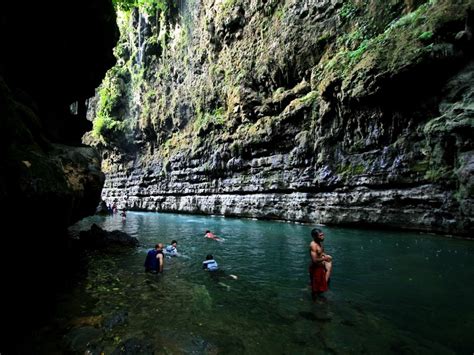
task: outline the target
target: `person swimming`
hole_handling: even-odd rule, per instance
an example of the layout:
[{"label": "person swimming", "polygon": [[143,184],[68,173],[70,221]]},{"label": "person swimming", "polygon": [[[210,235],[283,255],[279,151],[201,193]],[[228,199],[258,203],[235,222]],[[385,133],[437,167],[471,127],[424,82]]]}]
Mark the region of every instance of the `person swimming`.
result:
[{"label": "person swimming", "polygon": [[218,266],[217,262],[212,255],[213,254],[207,254],[206,258],[207,259],[202,262],[202,268],[207,271],[212,271],[212,274],[219,277],[224,277],[236,280],[239,278],[237,276],[232,274],[226,276],[226,272],[220,269],[219,268],[219,264]]},{"label": "person swimming", "polygon": [[206,229],[205,235],[204,237],[209,239],[218,240],[222,240],[211,232],[212,231],[207,230]]},{"label": "person swimming", "polygon": [[207,271],[216,271],[219,269],[218,266],[217,262],[214,259],[212,255],[213,254],[207,254],[205,262],[204,260],[201,267]]},{"label": "person swimming", "polygon": [[179,254],[177,250],[177,243],[179,243],[175,240],[172,240],[170,245],[167,246],[164,250],[164,254],[168,256],[178,256]]}]

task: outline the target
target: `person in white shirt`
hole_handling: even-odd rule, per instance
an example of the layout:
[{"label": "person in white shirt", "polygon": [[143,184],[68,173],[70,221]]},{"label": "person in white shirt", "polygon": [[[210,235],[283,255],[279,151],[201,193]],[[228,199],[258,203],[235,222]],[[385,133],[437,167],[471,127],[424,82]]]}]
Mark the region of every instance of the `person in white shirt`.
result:
[{"label": "person in white shirt", "polygon": [[178,256],[179,254],[177,250],[177,243],[179,243],[175,240],[172,240],[171,244],[166,247],[164,251],[165,255],[170,256]]},{"label": "person in white shirt", "polygon": [[203,268],[207,271],[214,271],[218,270],[218,265],[211,254],[209,254],[206,256],[206,260],[202,262]]}]

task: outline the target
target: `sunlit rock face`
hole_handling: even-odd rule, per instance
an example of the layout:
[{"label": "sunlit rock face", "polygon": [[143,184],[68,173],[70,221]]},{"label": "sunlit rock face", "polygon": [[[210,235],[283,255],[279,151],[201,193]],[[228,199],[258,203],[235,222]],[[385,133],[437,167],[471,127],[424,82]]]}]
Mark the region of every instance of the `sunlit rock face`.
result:
[{"label": "sunlit rock face", "polygon": [[[216,214],[320,223],[398,228],[469,236],[473,236],[473,62],[473,3],[445,0],[436,2],[418,1],[263,1],[253,0],[181,2],[150,13],[142,9],[120,14],[121,40],[116,48],[117,64],[107,75],[89,109],[90,118],[96,117],[96,135],[89,134],[85,140],[101,148],[106,179],[103,197],[109,202],[116,201],[132,209]],[[97,125],[99,117],[109,117],[108,125]],[[107,108],[98,98],[109,98]]]},{"label": "sunlit rock face", "polygon": [[[94,213],[105,177],[100,170],[101,158],[96,150],[81,145],[81,135],[92,126],[86,119],[84,99],[94,95],[94,90],[106,72],[115,62],[112,51],[118,37],[114,10],[108,1],[87,0],[78,2],[10,2],[3,4],[0,13],[0,41],[2,48],[0,59],[0,130],[2,137],[0,141],[0,201],[2,205],[2,237],[1,247],[2,293],[5,299],[2,303],[2,317],[8,329],[4,335],[0,350],[8,352],[7,344],[14,343],[17,330],[33,324],[36,313],[47,311],[46,294],[56,287],[57,276],[66,273],[77,260],[66,253],[66,230],[68,226],[83,217]],[[75,103],[76,110],[71,111],[70,106]]]}]

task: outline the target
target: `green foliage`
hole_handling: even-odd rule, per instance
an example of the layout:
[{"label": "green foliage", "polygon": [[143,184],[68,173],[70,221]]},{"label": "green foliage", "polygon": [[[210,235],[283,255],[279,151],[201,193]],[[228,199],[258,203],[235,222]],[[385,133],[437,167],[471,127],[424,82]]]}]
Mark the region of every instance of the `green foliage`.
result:
[{"label": "green foliage", "polygon": [[279,20],[280,20],[284,17],[285,13],[285,8],[283,6],[279,6],[274,13],[274,17]]},{"label": "green foliage", "polygon": [[342,36],[338,38],[338,45],[345,46],[346,48],[353,49],[358,47],[362,41],[366,40],[366,38],[361,30],[357,28],[348,34]]},{"label": "green foliage", "polygon": [[435,1],[431,1],[425,4],[424,4],[419,7],[414,11],[407,14],[403,16],[391,24],[390,24],[388,28],[389,30],[394,28],[401,27],[407,27],[420,24],[426,21],[425,15],[428,10],[434,5]]},{"label": "green foliage", "polygon": [[224,12],[229,12],[235,4],[236,4],[237,0],[224,0],[221,5],[221,10]]},{"label": "green foliage", "polygon": [[368,40],[364,40],[359,46],[357,49],[348,53],[350,61],[353,63],[359,61],[359,60],[363,54],[367,49],[369,42]]},{"label": "green foliage", "polygon": [[318,37],[317,41],[318,45],[323,46],[325,46],[327,44],[331,37],[331,35],[330,33],[325,31]]},{"label": "green foliage", "polygon": [[340,16],[345,19],[350,19],[356,16],[358,9],[356,5],[351,1],[347,1],[343,6],[340,11]]},{"label": "green foliage", "polygon": [[197,133],[201,129],[206,129],[209,125],[220,126],[224,125],[225,121],[225,110],[222,106],[209,113],[210,112],[201,113],[203,112],[198,112],[193,128]]},{"label": "green foliage", "polygon": [[337,166],[336,173],[347,177],[364,174],[365,170],[365,166],[361,164],[356,164],[354,165],[350,163],[348,164],[344,164]]},{"label": "green foliage", "polygon": [[452,176],[453,174],[452,170],[445,166],[435,166],[437,167],[432,166],[431,168],[426,171],[425,178],[430,181],[434,183],[436,183],[444,180],[444,181],[448,180],[453,177]]},{"label": "green foliage", "polygon": [[311,103],[316,101],[318,97],[318,95],[317,91],[311,91],[304,96],[299,99],[300,102],[303,103]]},{"label": "green foliage", "polygon": [[168,0],[112,0],[113,5],[117,10],[128,11],[134,8],[140,8],[144,9],[148,13],[152,13],[153,11],[158,9],[165,12],[168,8]]},{"label": "green foliage", "polygon": [[125,87],[120,76],[123,72],[124,69],[120,67],[113,67],[106,75],[99,91],[99,100],[97,110],[97,115],[93,123],[93,136],[98,139],[102,139],[104,142],[116,140],[120,140],[119,136],[125,134],[127,126],[117,115],[121,108],[122,102],[122,98],[125,94],[124,89]]},{"label": "green foliage", "polygon": [[364,165],[359,164],[357,165],[356,165],[352,167],[352,171],[354,175],[359,175],[364,173],[365,169]]},{"label": "green foliage", "polygon": [[124,11],[128,11],[135,7],[135,0],[112,0],[112,4],[113,4],[115,9]]},{"label": "green foliage", "polygon": [[123,133],[125,132],[126,126],[124,122],[117,121],[110,117],[103,116],[99,116],[94,120],[93,129],[93,134],[95,138],[102,139],[105,141],[109,141],[113,140]]},{"label": "green foliage", "polygon": [[241,155],[242,151],[242,146],[241,142],[237,140],[238,141],[234,141],[230,146],[230,152],[232,157],[237,157]]},{"label": "green foliage", "polygon": [[121,87],[117,83],[117,78],[110,79],[110,77],[105,79],[102,87],[99,92],[99,97],[100,97],[98,109],[100,115],[105,116],[110,116],[117,106],[120,100],[122,93]]},{"label": "green foliage", "polygon": [[[435,47],[426,44],[432,43],[436,35],[436,30],[440,25],[456,20],[461,20],[469,6],[465,3],[454,6],[451,2],[442,2],[433,0],[420,5],[416,10],[397,19],[386,26],[383,32],[373,34],[358,22],[350,33],[338,38],[334,47],[333,55],[327,56],[327,60],[321,63],[317,77],[332,79],[330,78],[339,77],[346,81],[357,66],[377,66],[378,70],[396,71],[410,63],[420,63],[426,58],[430,58]],[[345,7],[346,14],[350,13],[350,2]],[[321,82],[322,87],[327,83],[324,78]],[[357,11],[362,11],[360,7]]]},{"label": "green foliage", "polygon": [[426,31],[422,33],[418,36],[418,40],[419,39],[424,42],[427,42],[431,40],[433,36],[433,32],[431,31]]},{"label": "green foliage", "polygon": [[[362,59],[362,56],[366,53],[369,48],[369,46],[373,40],[363,40],[358,46],[356,50],[349,50],[345,48],[335,54],[333,58],[325,63],[324,69],[329,71],[332,70],[341,71],[339,72],[345,73],[349,70]],[[345,43],[349,44],[348,41],[351,41],[347,38]]]},{"label": "green foliage", "polygon": [[178,48],[181,50],[185,48],[187,45],[189,41],[189,36],[186,27],[182,27],[178,35],[178,38],[175,39],[177,47]]},{"label": "green foliage", "polygon": [[429,167],[429,162],[425,160],[421,161],[416,161],[411,168],[412,171],[418,173],[426,173]]}]

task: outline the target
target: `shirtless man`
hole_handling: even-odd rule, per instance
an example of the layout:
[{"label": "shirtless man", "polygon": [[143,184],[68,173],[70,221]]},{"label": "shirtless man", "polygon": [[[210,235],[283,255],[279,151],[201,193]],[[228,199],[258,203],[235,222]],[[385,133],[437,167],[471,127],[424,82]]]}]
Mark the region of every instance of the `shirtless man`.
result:
[{"label": "shirtless man", "polygon": [[324,233],[320,229],[315,228],[311,232],[313,240],[310,244],[310,252],[311,262],[309,267],[309,271],[312,289],[312,296],[314,301],[318,295],[328,290],[328,282],[330,278],[332,269],[332,257],[324,252],[324,248],[322,244],[324,240]]},{"label": "shirtless man", "polygon": [[206,230],[205,235],[204,237],[207,238],[215,240],[220,240],[220,238],[216,236],[211,232],[208,230]]}]

